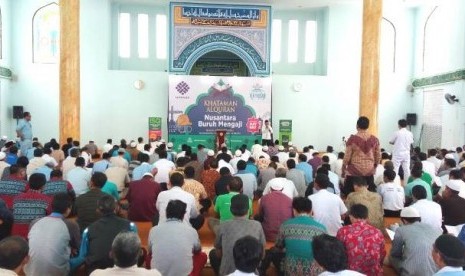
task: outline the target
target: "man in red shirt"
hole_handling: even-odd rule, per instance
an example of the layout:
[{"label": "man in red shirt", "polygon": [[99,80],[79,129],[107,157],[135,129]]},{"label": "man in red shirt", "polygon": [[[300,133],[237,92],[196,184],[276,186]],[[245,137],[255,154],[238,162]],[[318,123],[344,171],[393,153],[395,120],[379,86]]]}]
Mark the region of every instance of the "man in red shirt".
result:
[{"label": "man in red shirt", "polygon": [[128,216],[129,220],[134,221],[152,221],[157,214],[158,216],[158,212],[155,205],[159,194],[161,190],[159,183],[155,182],[152,173],[145,173],[141,180],[132,181],[129,185],[129,189],[126,198],[129,203],[129,209]]},{"label": "man in red shirt", "polygon": [[359,204],[354,204],[350,209],[349,214],[351,225],[345,226],[340,229],[339,230],[336,237],[343,242],[347,252],[349,267],[350,270],[354,270],[367,275],[383,275],[383,261],[386,254],[385,247],[384,237],[381,231],[367,223],[368,213],[368,209],[365,205]]}]

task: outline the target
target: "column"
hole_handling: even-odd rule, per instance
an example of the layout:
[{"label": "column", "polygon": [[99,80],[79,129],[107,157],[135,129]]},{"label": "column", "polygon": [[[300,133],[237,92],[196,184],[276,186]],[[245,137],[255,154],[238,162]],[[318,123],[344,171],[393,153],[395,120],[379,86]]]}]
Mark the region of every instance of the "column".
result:
[{"label": "column", "polygon": [[60,10],[60,68],[59,76],[60,80],[59,107],[59,126],[60,130],[59,137],[61,143],[65,142],[67,137],[72,137],[78,141],[80,138],[80,50],[79,52],[80,44],[79,28],[80,18],[80,0],[67,0],[59,2]]},{"label": "column", "polygon": [[379,63],[380,41],[380,37],[382,14],[382,0],[364,0],[363,9],[363,24],[362,47],[361,78],[360,92],[359,115],[368,117],[370,120],[370,126],[369,131],[376,136],[378,133],[378,110],[379,88]]}]

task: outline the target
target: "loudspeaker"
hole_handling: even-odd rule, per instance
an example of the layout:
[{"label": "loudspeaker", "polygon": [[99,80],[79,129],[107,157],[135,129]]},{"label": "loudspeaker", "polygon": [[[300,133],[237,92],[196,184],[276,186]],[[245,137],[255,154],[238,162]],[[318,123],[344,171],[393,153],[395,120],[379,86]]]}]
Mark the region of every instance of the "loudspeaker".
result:
[{"label": "loudspeaker", "polygon": [[23,117],[23,106],[13,106],[13,118],[16,119],[22,119]]},{"label": "loudspeaker", "polygon": [[417,123],[417,114],[415,113],[407,113],[406,116],[407,125],[416,125]]}]

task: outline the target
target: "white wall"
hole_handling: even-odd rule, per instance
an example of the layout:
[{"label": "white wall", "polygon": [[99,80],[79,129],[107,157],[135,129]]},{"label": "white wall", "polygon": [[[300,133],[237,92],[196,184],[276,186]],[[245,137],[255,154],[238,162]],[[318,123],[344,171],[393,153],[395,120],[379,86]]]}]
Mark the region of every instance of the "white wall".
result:
[{"label": "white wall", "polygon": [[[354,133],[358,110],[360,78],[362,18],[362,0],[329,7],[328,60],[328,76],[311,76],[273,75],[273,126],[277,132],[279,119],[292,119],[294,125],[293,142],[300,147],[311,144],[322,150],[330,143],[338,150],[341,137]],[[122,138],[133,139],[139,136],[147,137],[147,121],[149,116],[159,116],[166,122],[168,96],[168,73],[162,72],[108,70],[110,51],[110,1],[81,0],[81,141],[92,139],[102,145],[107,138],[118,140]],[[10,3],[14,20],[10,33],[15,33],[12,44],[11,66],[18,79],[9,86],[0,99],[0,116],[6,117],[7,125],[1,124],[1,132],[11,136],[14,132],[15,121],[4,114],[6,109],[10,115],[12,105],[24,105],[26,109],[32,112],[34,134],[43,140],[58,136],[58,66],[32,64],[31,33],[32,12],[48,1],[36,0],[0,0]],[[413,27],[416,14],[412,9],[384,10],[386,17],[395,23],[398,31],[397,68],[395,73],[382,69],[380,82],[379,135],[382,146],[387,147],[387,142],[396,128],[397,120],[405,117],[406,113],[420,113],[417,96],[412,97],[405,89],[412,77],[412,54],[413,40],[418,30]],[[134,80],[143,80],[147,86],[138,92],[133,86]],[[294,92],[293,83],[302,83],[302,92]],[[167,132],[165,122],[162,130],[166,139]],[[463,18],[455,18],[463,24]]]},{"label": "white wall", "polygon": [[[0,59],[0,65],[4,67],[11,68],[11,60],[10,56],[11,50],[11,13],[11,0],[0,0],[0,6],[2,13],[2,59]],[[7,117],[11,115],[5,107],[8,101],[9,89],[11,80],[0,78],[0,135],[6,135],[7,133],[5,129],[8,123]]]},{"label": "white wall", "polygon": [[[434,46],[439,50],[435,52],[435,58],[436,62],[434,66],[423,68],[422,56],[423,52],[423,28],[426,20],[431,11],[435,7],[424,7],[417,10],[415,21],[415,31],[416,35],[415,44],[414,77],[417,78],[438,74],[450,72],[465,68],[465,16],[465,1],[460,0],[438,1],[439,5],[434,14],[440,25],[436,27],[437,39]],[[444,99],[442,110],[442,136],[441,147],[444,148],[456,147],[465,144],[465,106],[465,80],[445,84],[435,85],[416,89],[413,95],[412,107],[419,115],[419,126],[424,122],[421,116],[423,108],[423,91],[437,90],[444,94],[449,93],[456,96],[460,100],[460,104],[448,105]]]},{"label": "white wall", "polygon": [[24,111],[30,111],[32,116],[33,134],[42,139],[47,139],[58,136],[58,64],[32,64],[32,18],[35,11],[39,8],[51,2],[43,0],[10,0],[10,30],[12,35],[10,36],[11,44],[10,65],[14,75],[14,80],[9,82],[6,90],[1,92],[6,94],[5,101],[1,103],[2,114],[6,113],[4,120],[5,124],[2,124],[2,135],[6,135],[9,137],[15,137],[15,132],[16,120],[12,119],[12,106],[16,105],[20,105],[24,106]]}]

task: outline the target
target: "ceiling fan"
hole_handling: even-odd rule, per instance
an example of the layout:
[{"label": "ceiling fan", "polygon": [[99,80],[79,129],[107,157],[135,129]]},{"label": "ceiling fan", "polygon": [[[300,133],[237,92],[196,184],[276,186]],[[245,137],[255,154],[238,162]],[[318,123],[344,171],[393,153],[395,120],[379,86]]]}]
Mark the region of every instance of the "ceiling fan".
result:
[{"label": "ceiling fan", "polygon": [[458,100],[455,95],[452,95],[448,93],[446,93],[445,96],[444,96],[447,102],[452,105],[459,102],[459,98]]}]

